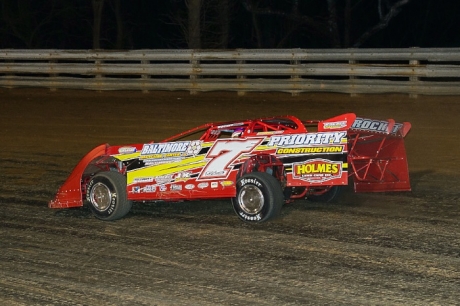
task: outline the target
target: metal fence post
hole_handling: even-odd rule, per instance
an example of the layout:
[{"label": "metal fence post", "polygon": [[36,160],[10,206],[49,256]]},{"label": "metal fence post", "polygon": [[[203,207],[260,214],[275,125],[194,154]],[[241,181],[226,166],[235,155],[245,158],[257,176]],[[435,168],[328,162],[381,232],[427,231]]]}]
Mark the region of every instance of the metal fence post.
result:
[{"label": "metal fence post", "polygon": [[355,97],[359,95],[355,92],[354,85],[355,87],[355,82],[354,80],[358,78],[358,77],[353,74],[354,70],[354,64],[355,66],[358,62],[355,60],[349,60],[348,62],[350,67],[350,71],[353,73],[350,73],[349,80],[350,78],[350,95],[351,97]]},{"label": "metal fence post", "polygon": [[[148,79],[150,79],[150,75],[146,74],[142,74],[141,76],[143,88],[142,92],[145,93],[149,93],[149,90],[145,87],[148,87]],[[148,60],[142,60],[141,63],[143,67],[142,71],[143,69],[145,72],[145,66],[150,64],[150,61]]]},{"label": "metal fence post", "polygon": [[[410,98],[417,98],[418,96],[418,94],[416,94],[414,89],[419,86],[419,77],[415,76],[412,76],[408,78],[411,86],[410,85],[411,90],[410,95],[409,93]],[[410,60],[409,63],[410,66],[415,67],[419,66],[419,60]],[[415,73],[414,69],[412,67],[412,72]]]},{"label": "metal fence post", "polygon": [[95,78],[95,84],[97,89],[98,87],[98,91],[101,92],[103,88],[103,79],[104,75],[101,73],[100,72],[103,61],[101,60],[95,60],[95,66],[97,73],[96,71]]},{"label": "metal fence post", "polygon": [[200,72],[200,60],[198,60],[194,59],[196,60],[191,60],[192,72],[190,75],[190,83],[191,85],[190,94],[194,95],[198,94],[198,90],[199,84],[198,86],[197,80],[199,77],[198,73]]},{"label": "metal fence post", "polygon": [[[299,89],[296,90],[297,87],[298,89],[298,84],[301,80],[301,78],[298,72],[300,64],[300,61],[298,60],[291,60],[290,63],[292,68],[293,74],[291,75],[292,87],[291,95],[294,96],[298,96],[300,91]],[[297,69],[297,74],[296,72]]]},{"label": "metal fence post", "polygon": [[[247,82],[245,82],[246,76],[239,73],[238,72],[237,79],[239,80],[238,83],[238,89],[245,88],[244,84]],[[244,96],[246,93],[246,91],[244,90],[238,90],[237,93],[238,96]],[[242,60],[238,60],[236,61],[237,65],[244,65],[246,61]],[[242,67],[238,67],[238,71],[240,71]]]},{"label": "metal fence post", "polygon": [[[54,64],[58,61],[54,60],[50,60],[49,63],[50,63],[49,67],[50,65],[50,70],[52,71],[54,67]],[[50,91],[57,91],[57,87],[53,87],[53,81],[51,81],[50,84]],[[55,73],[51,73],[50,75],[50,79],[52,80],[54,79],[59,75]]]}]

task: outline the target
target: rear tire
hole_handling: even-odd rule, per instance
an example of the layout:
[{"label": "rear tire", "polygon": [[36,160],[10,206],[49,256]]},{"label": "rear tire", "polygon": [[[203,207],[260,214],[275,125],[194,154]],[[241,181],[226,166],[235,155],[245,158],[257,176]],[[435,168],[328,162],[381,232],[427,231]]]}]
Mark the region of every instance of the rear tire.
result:
[{"label": "rear tire", "polygon": [[259,223],[264,222],[279,216],[282,207],[284,202],[284,195],[280,183],[276,178],[265,172],[254,172],[243,175],[237,182],[237,190],[236,197],[232,199],[233,208],[241,220],[250,223]]},{"label": "rear tire", "polygon": [[102,172],[97,174],[89,181],[87,185],[86,200],[93,214],[99,219],[107,221],[111,221],[119,219],[125,216],[130,210],[132,206],[132,202],[127,200],[127,193],[126,189],[127,183],[125,176],[117,172],[113,172]]}]

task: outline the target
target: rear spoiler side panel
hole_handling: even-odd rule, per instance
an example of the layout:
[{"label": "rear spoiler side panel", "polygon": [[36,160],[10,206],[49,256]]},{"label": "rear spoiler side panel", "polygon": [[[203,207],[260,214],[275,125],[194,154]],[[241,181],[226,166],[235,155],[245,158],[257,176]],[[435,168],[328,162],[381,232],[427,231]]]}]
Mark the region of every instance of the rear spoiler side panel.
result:
[{"label": "rear spoiler side panel", "polygon": [[410,130],[411,126],[409,122],[397,123],[392,119],[384,120],[376,120],[357,117],[355,121],[348,131],[349,155],[348,154],[349,174],[353,177],[355,192],[362,192],[411,191],[406,152],[404,144],[404,138]]}]

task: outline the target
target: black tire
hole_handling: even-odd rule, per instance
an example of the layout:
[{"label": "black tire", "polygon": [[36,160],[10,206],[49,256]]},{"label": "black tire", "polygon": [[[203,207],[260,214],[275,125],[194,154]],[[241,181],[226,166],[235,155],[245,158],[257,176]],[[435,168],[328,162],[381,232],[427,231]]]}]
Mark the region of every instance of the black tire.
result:
[{"label": "black tire", "polygon": [[127,193],[126,188],[127,184],[126,177],[117,172],[102,172],[95,175],[87,184],[86,201],[92,212],[98,219],[109,221],[117,220],[125,216],[130,210],[133,202],[127,200]]},{"label": "black tire", "polygon": [[236,197],[232,199],[233,208],[241,220],[250,223],[257,223],[264,222],[279,216],[282,207],[284,202],[284,195],[280,183],[276,178],[265,172],[254,172],[246,174],[237,180],[237,190]]},{"label": "black tire", "polygon": [[307,196],[307,200],[314,202],[331,203],[333,203],[337,201],[343,190],[343,186],[331,186],[329,190],[322,194],[317,194],[319,195],[312,194]]}]

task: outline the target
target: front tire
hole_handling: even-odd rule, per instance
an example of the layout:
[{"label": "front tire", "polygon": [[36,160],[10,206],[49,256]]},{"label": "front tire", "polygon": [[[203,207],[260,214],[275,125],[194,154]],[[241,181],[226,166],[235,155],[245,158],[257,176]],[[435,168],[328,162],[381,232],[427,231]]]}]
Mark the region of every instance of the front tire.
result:
[{"label": "front tire", "polygon": [[127,187],[126,177],[117,172],[102,172],[93,176],[87,185],[86,200],[93,214],[99,219],[107,221],[111,221],[119,219],[125,216],[130,210],[133,202],[127,200],[126,185]]},{"label": "front tire", "polygon": [[267,221],[276,217],[279,215],[284,201],[284,195],[280,184],[278,180],[269,174],[264,172],[254,172],[252,173],[246,174],[237,180],[237,190],[236,197],[232,199],[233,208],[241,220],[250,223],[258,223]]}]

